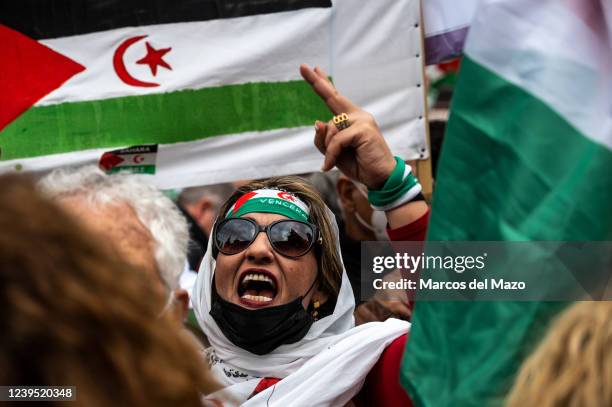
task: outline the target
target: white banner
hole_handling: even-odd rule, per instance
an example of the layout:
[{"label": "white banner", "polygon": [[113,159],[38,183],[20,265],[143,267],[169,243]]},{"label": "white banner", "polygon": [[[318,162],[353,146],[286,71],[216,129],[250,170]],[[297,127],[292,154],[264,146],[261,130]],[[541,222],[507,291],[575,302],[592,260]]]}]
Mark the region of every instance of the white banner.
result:
[{"label": "white banner", "polygon": [[[100,103],[113,98],[138,96],[147,97],[156,92],[185,92],[201,86],[218,86],[254,82],[294,81],[299,79],[299,63],[319,64],[330,74],[339,90],[375,117],[394,154],[409,160],[428,157],[425,135],[425,108],[422,47],[419,0],[334,0],[332,9],[309,9],[219,21],[186,24],[208,30],[215,43],[202,43],[194,55],[180,54],[178,39],[191,40],[187,31],[171,34],[170,28],[175,24],[111,30],[110,36],[102,37],[97,33],[39,41],[72,58],[87,68],[41,100],[34,109],[52,108],[58,104],[85,103]],[[80,150],[0,161],[0,170],[47,171],[57,167],[98,163],[104,152],[142,144],[158,144],[154,181],[160,188],[173,188],[318,171],[324,159],[313,145],[314,123],[312,119],[312,124],[258,131],[221,132],[212,136],[184,138],[171,143],[150,140]],[[133,64],[145,51],[132,55],[126,50],[123,60],[130,75],[144,81],[156,80],[162,86],[155,88],[129,88],[112,72],[112,53],[122,41],[148,34],[155,49],[172,46],[172,51],[163,56],[172,69],[159,68],[158,76],[152,77],[149,66]],[[103,64],[96,62],[97,53],[85,47],[97,41],[108,42]],[[203,107],[194,104],[186,115],[201,116]],[[92,121],[92,129],[104,128],[105,123]],[[62,130],[71,131],[71,122],[62,122]],[[261,29],[257,36],[252,30],[259,25]],[[330,120],[331,112],[318,120]],[[144,48],[146,38],[136,45]],[[8,128],[16,136],[16,130]]]}]

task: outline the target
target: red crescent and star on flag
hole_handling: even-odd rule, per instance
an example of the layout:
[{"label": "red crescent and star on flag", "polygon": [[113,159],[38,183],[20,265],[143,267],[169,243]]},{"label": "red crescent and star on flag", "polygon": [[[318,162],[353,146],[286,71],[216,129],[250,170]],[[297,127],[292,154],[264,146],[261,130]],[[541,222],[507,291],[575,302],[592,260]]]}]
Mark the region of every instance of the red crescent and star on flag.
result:
[{"label": "red crescent and star on flag", "polygon": [[[161,85],[159,83],[143,81],[131,75],[128,71],[125,65],[124,56],[129,47],[147,37],[147,35],[141,35],[128,38],[121,43],[114,52],[113,59],[113,65],[116,73],[120,80],[128,85],[136,87],[156,87]],[[145,41],[146,49],[146,54],[140,59],[136,61],[137,64],[148,65],[153,76],[156,76],[160,66],[171,71],[172,67],[163,59],[165,55],[173,49],[171,47],[163,48],[154,48],[149,41]]]}]

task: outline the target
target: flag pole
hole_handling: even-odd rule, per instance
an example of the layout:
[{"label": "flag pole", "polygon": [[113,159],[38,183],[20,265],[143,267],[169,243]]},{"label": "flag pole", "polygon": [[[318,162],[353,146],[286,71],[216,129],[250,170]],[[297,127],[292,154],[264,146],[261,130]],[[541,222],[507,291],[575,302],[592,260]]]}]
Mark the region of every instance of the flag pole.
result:
[{"label": "flag pole", "polygon": [[421,61],[422,75],[424,84],[423,88],[425,133],[426,139],[426,144],[427,148],[430,153],[428,159],[416,159],[416,174],[422,186],[422,192],[427,201],[430,203],[433,191],[433,184],[432,167],[430,138],[429,125],[429,116],[427,98],[427,89],[425,67],[425,44],[424,40],[425,34],[424,28],[423,5],[422,0],[419,0],[420,23],[421,57]]}]

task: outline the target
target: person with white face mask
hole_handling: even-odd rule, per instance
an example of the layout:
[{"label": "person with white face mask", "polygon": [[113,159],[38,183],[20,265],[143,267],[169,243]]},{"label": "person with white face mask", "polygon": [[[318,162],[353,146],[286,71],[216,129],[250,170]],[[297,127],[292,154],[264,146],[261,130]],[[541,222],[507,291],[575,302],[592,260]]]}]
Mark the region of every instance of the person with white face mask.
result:
[{"label": "person with white face mask", "polygon": [[373,208],[369,202],[367,196],[367,187],[357,181],[352,180],[342,174],[338,179],[337,186],[338,198],[342,213],[345,229],[345,233],[354,240],[361,241],[385,241],[389,240],[387,232],[387,219],[384,211],[380,211]]},{"label": "person with white face mask", "polygon": [[340,209],[342,220],[339,225],[340,233],[340,241],[343,259],[351,285],[357,307],[364,302],[367,298],[362,298],[361,291],[361,241],[389,240],[386,231],[387,219],[383,212],[379,212],[384,216],[379,225],[374,226],[372,220],[376,213],[362,193],[359,188],[359,183],[350,179],[344,175],[340,175],[336,183],[337,197],[337,202]]},{"label": "person with white face mask", "polygon": [[[364,220],[357,211],[355,214],[356,220],[364,227],[374,233],[375,240],[380,241],[390,240],[386,231],[387,225],[387,221],[386,216],[383,211],[375,210],[377,209],[372,208],[369,221]],[[361,190],[360,188],[357,189]]]},{"label": "person with white face mask", "polygon": [[[351,179],[341,174],[337,181],[338,203],[341,209],[343,222],[342,222],[340,238],[344,263],[352,287],[356,305],[355,316],[356,324],[377,321],[383,321],[390,317],[409,320],[411,315],[407,295],[401,290],[377,290],[374,296],[370,298],[364,298],[361,291],[362,280],[361,275],[361,241],[389,241],[387,218],[384,211],[375,209],[369,202],[367,196],[367,187],[359,182]],[[393,272],[384,277],[385,281],[401,279],[400,272]],[[418,199],[423,199],[420,195]]]}]

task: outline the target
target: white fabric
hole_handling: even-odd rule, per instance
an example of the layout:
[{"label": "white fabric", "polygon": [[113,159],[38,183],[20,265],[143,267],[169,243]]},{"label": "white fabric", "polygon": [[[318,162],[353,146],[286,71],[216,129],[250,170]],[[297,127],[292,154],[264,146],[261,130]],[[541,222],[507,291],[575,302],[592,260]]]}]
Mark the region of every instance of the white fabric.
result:
[{"label": "white fabric", "polygon": [[428,37],[460,29],[470,26],[475,14],[479,0],[425,0],[423,3],[423,8],[425,35]]},{"label": "white fabric", "polygon": [[[40,40],[43,44],[85,66],[86,70],[69,79],[66,83],[37,102],[37,107],[66,102],[94,100],[128,96],[136,96],[251,82],[280,82],[301,79],[297,68],[300,63],[319,64],[328,68],[330,10],[321,8],[312,8],[293,12],[275,13],[229,19],[130,27],[61,38]],[[161,85],[149,88],[128,86],[120,80],[113,68],[113,55],[120,44],[130,38],[143,35],[148,36],[129,47],[124,56],[125,67],[134,78]],[[173,69],[159,68],[154,77],[148,65],[135,63],[146,54],[145,42],[149,42],[155,48],[173,48],[163,58]]]},{"label": "white fabric", "polygon": [[[612,27],[608,24],[612,7],[609,0],[542,0],[535,2],[531,0],[484,0],[480,6],[466,43],[465,52],[472,59],[545,102],[586,137],[612,149],[612,76],[610,72],[612,64]],[[598,2],[603,6],[604,13],[597,9]]]},{"label": "white fabric", "polygon": [[[419,0],[334,0],[332,8],[302,10],[213,21],[125,28],[90,34],[40,41],[88,68],[39,101],[39,106],[67,102],[124,96],[132,96],[249,82],[280,82],[301,79],[298,68],[300,63],[319,65],[327,71],[340,91],[375,117],[392,151],[406,160],[419,159],[427,147],[425,136],[425,108],[421,30],[413,26],[420,21]],[[159,145],[153,183],[160,188],[185,187],[318,171],[324,160],[313,144],[314,131],[312,125],[302,127],[216,136],[189,142]],[[47,171],[57,167],[96,164],[104,152],[119,146],[0,162],[0,172],[19,169],[32,172]],[[160,83],[160,87],[150,88],[131,87],[120,81],[113,68],[113,53],[122,41],[137,35],[149,35],[131,46],[126,54],[126,69],[138,79]],[[173,69],[160,68],[153,78],[148,66],[134,63],[145,54],[146,40],[156,47],[173,47],[164,57]],[[252,108],[239,106],[236,110]]]},{"label": "white fabric", "polygon": [[[352,291],[344,266],[341,287],[333,314],[314,322],[306,336],[298,343],[281,346],[267,355],[258,356],[237,347],[225,337],[210,314],[211,304],[211,287],[215,262],[212,256],[212,239],[210,239],[208,249],[201,265],[194,293],[194,310],[200,326],[208,338],[212,348],[210,356],[213,374],[223,385],[228,386],[222,393],[211,396],[223,399],[228,403],[227,394],[244,403],[262,377],[283,378],[279,383],[248,401],[245,405],[294,406],[329,406],[341,404],[351,399],[359,390],[367,373],[376,362],[387,345],[395,339],[408,331],[409,323],[397,320],[389,320],[383,323],[371,323],[355,328],[353,314],[355,305]],[[328,220],[332,223],[336,248],[340,255],[337,224],[331,211],[327,209]]]},{"label": "white fabric", "polygon": [[193,289],[195,285],[197,277],[197,272],[190,269],[188,262],[186,260],[185,264],[184,269],[179,279],[179,287],[186,290],[189,295],[189,309],[193,308],[192,302],[193,294]]},{"label": "white fabric", "polygon": [[[370,204],[373,209],[371,215],[369,222],[364,220],[356,210],[355,213],[355,217],[358,223],[367,229],[373,232],[377,241],[388,241],[389,237],[387,231],[388,220],[385,211],[379,211]],[[367,186],[357,181],[351,179],[351,180],[361,195],[368,201],[368,192]]]}]

